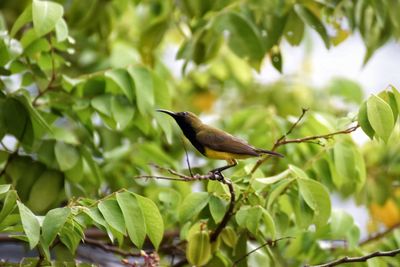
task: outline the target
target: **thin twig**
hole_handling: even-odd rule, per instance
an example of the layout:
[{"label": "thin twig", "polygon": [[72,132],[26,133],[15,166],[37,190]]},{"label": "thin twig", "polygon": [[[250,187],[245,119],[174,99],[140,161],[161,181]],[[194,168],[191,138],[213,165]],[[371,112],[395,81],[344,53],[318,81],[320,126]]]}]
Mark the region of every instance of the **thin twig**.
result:
[{"label": "thin twig", "polygon": [[372,258],[379,257],[389,257],[387,256],[393,257],[400,253],[400,248],[397,249],[389,251],[378,251],[359,257],[350,257],[346,256],[342,258],[326,263],[318,265],[306,265],[303,267],[329,267],[336,266],[341,264],[359,262],[365,262],[370,259]]},{"label": "thin twig", "polygon": [[53,84],[55,81],[57,77],[55,63],[55,58],[54,60],[55,55],[54,48],[50,39],[50,43],[51,51],[50,49],[51,55],[51,59],[52,71],[51,76],[49,82],[46,87],[46,88],[41,91],[39,88],[39,92],[37,96],[33,99],[32,104],[33,106],[37,106],[38,105],[37,102],[39,99],[40,98],[50,90],[53,89]]},{"label": "thin twig", "polygon": [[322,135],[318,135],[301,138],[291,139],[281,141],[278,145],[279,146],[291,143],[300,143],[307,142],[312,140],[321,139],[328,139],[336,135],[344,134],[348,134],[356,130],[360,127],[357,123],[357,125],[344,130],[338,131],[333,133]]},{"label": "thin twig", "polygon": [[180,178],[149,175],[144,175],[133,177],[136,179],[144,178],[148,179],[150,178],[171,180],[188,182],[198,180],[215,180],[227,185],[230,193],[230,202],[227,210],[225,213],[223,218],[214,231],[209,238],[212,242],[216,240],[221,232],[226,226],[233,214],[233,210],[235,205],[235,201],[236,197],[233,185],[230,179],[225,178],[220,172],[209,172],[208,174],[204,175],[197,174],[190,176],[179,173],[174,170],[168,168],[164,168],[153,164],[157,168],[166,171],[175,176]]},{"label": "thin twig", "polygon": [[191,167],[188,155],[187,149],[184,141],[182,137],[181,140],[185,153],[186,162],[190,173],[191,177],[193,177],[193,173]]},{"label": "thin twig", "polygon": [[124,250],[121,249],[117,247],[108,245],[105,243],[99,240],[89,238],[85,238],[84,241],[84,243],[94,246],[95,246],[107,252],[108,252],[120,255],[126,257],[130,256],[135,257],[141,257],[141,253],[139,252],[131,252]]},{"label": "thin twig", "polygon": [[[359,128],[359,124],[356,125],[343,130],[327,134],[321,135],[307,136],[309,137],[290,139],[286,139],[287,136],[293,132],[293,131],[298,125],[305,115],[308,109],[302,109],[302,113],[296,121],[289,129],[286,133],[276,140],[272,148],[271,147],[271,151],[275,151],[279,147],[287,144],[294,143],[312,143],[321,144],[315,141],[319,139],[327,139],[331,138],[336,135],[347,134],[353,132]],[[253,173],[266,161],[271,157],[271,155],[267,155],[259,159],[254,166],[250,172]]]},{"label": "thin twig", "polygon": [[391,232],[400,227],[400,223],[398,223],[388,228],[382,232],[376,234],[371,236],[366,239],[361,241],[359,244],[359,246],[362,246],[366,244],[380,239],[391,233]]},{"label": "thin twig", "polygon": [[301,114],[296,121],[297,122],[294,122],[287,132],[278,139],[274,144],[279,143],[283,140],[289,135],[293,132],[293,131],[298,125],[301,121],[305,115],[306,113],[309,109],[303,108],[302,107],[302,112]]},{"label": "thin twig", "polygon": [[241,261],[246,258],[253,253],[266,246],[270,246],[271,247],[275,246],[277,242],[286,239],[290,239],[294,237],[284,237],[274,240],[269,240],[263,244],[252,250],[241,257],[234,262],[232,266],[234,267]]},{"label": "thin twig", "polygon": [[3,141],[4,140],[0,140],[0,145],[5,149],[3,150],[11,154],[12,153],[14,152],[6,146]]},{"label": "thin twig", "polygon": [[[305,115],[307,113],[308,109],[304,108],[302,108],[302,112],[300,116],[298,118],[291,126],[287,132],[278,139],[275,142],[271,150],[271,151],[275,151],[279,146],[279,143],[284,140],[285,140],[287,136],[293,132],[293,131],[298,125]],[[251,171],[251,175],[252,174],[266,161],[272,156],[270,155],[266,155],[258,160],[254,166]]]}]

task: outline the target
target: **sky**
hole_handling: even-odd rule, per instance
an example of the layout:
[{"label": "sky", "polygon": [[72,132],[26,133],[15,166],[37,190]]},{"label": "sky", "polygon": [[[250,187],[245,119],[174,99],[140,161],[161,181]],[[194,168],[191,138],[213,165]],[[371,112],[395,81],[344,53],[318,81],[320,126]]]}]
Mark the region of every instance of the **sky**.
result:
[{"label": "sky", "polygon": [[[284,42],[281,48],[284,57],[283,74],[288,75],[301,73],[306,59],[307,61],[307,67],[310,68],[307,73],[312,85],[319,87],[325,86],[332,78],[339,77],[343,77],[351,79],[359,83],[365,91],[366,98],[369,94],[379,92],[384,89],[390,84],[394,85],[396,88],[400,88],[400,77],[399,73],[400,53],[400,43],[391,42],[377,50],[368,63],[363,67],[363,60],[366,49],[359,34],[352,35],[340,45],[326,49],[320,37],[315,33],[310,33],[309,40],[303,41],[299,47],[294,47]],[[283,75],[276,71],[268,61],[259,75],[255,73],[255,78],[264,83],[272,82],[277,80]],[[311,45],[311,49],[307,48]]]}]

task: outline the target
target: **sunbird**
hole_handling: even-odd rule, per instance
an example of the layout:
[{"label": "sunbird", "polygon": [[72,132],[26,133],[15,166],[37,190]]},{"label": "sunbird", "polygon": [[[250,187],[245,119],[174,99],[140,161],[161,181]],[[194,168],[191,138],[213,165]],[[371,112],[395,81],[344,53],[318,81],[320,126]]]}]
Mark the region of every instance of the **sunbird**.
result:
[{"label": "sunbird", "polygon": [[276,152],[253,147],[243,140],[233,136],[230,134],[221,130],[203,123],[196,115],[188,111],[178,112],[174,112],[162,109],[157,109],[158,112],[162,112],[167,114],[174,118],[177,123],[186,137],[191,143],[200,153],[209,158],[216,159],[227,160],[228,165],[212,170],[211,173],[220,173],[225,170],[237,165],[236,159],[243,159],[251,157],[258,157],[264,154],[280,157],[285,157],[281,154]]}]

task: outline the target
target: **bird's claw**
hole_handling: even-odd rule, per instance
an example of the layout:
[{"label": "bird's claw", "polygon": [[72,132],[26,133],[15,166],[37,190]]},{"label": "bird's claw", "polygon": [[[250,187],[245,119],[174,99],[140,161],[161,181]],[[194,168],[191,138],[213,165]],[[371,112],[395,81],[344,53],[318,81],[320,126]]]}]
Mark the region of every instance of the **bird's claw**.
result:
[{"label": "bird's claw", "polygon": [[214,170],[209,172],[210,176],[210,180],[215,180],[220,181],[224,179],[224,177],[220,171],[218,170]]}]

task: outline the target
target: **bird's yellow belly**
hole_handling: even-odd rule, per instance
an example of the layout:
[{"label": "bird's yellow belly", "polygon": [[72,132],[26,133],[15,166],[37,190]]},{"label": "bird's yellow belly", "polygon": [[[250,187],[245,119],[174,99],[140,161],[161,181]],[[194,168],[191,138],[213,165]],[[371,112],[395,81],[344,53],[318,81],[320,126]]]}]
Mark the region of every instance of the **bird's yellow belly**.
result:
[{"label": "bird's yellow belly", "polygon": [[248,155],[238,154],[226,152],[212,150],[206,147],[205,150],[205,156],[214,159],[220,159],[224,160],[237,159],[243,159],[248,158],[253,156]]}]

